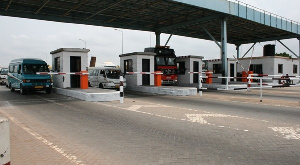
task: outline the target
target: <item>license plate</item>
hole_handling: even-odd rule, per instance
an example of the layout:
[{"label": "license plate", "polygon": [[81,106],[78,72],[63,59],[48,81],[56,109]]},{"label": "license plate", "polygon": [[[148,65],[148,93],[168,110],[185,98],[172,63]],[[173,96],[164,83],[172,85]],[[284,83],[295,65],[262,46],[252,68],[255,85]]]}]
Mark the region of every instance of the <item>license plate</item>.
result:
[{"label": "license plate", "polygon": [[171,77],[166,77],[166,79],[171,79]]},{"label": "license plate", "polygon": [[43,86],[35,86],[35,88],[39,88],[37,89],[43,88]]}]

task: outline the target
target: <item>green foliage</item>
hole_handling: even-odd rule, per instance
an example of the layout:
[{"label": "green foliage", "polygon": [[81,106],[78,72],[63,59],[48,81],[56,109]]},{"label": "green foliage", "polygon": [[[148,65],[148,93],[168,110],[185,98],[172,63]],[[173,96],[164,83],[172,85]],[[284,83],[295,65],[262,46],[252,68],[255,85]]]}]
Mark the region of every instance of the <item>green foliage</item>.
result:
[{"label": "green foliage", "polygon": [[281,53],[278,53],[280,54],[276,53],[275,56],[279,56],[292,58],[292,56],[285,52]]}]

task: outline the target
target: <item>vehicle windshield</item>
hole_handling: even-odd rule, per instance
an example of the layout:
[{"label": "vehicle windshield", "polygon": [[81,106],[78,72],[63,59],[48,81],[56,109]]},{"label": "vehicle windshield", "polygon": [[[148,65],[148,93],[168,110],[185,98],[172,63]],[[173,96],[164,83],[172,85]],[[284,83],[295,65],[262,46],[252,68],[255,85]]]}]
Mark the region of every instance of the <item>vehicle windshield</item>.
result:
[{"label": "vehicle windshield", "polygon": [[175,58],[169,57],[156,57],[156,64],[159,66],[171,66],[175,65]]},{"label": "vehicle windshield", "polygon": [[175,65],[175,58],[170,58],[166,57],[166,59],[167,65],[172,66],[170,65]]},{"label": "vehicle windshield", "polygon": [[24,64],[23,67],[23,73],[26,74],[36,74],[36,72],[49,72],[48,66],[47,65],[35,64]]},{"label": "vehicle windshield", "polygon": [[2,70],[1,68],[1,75],[7,75],[8,73],[8,69],[7,68],[3,68]]},{"label": "vehicle windshield", "polygon": [[120,70],[105,70],[107,78],[114,79],[119,79],[120,78],[121,72]]}]

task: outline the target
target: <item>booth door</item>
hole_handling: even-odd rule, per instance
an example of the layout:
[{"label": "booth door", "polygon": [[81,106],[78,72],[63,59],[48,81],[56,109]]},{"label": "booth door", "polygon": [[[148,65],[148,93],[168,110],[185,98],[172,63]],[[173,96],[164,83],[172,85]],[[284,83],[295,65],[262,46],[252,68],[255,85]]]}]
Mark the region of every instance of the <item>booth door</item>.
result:
[{"label": "booth door", "polygon": [[[142,59],[142,72],[150,72],[150,59]],[[142,74],[142,85],[150,85],[150,74]]]},{"label": "booth door", "polygon": [[[230,66],[230,75],[228,76],[233,77],[234,77],[235,65],[231,63]],[[230,79],[230,81],[234,81],[234,79]]]},{"label": "booth door", "polygon": [[[81,70],[81,57],[75,56],[71,56],[70,59],[70,71],[71,73],[76,72],[80,72]],[[80,88],[80,75],[70,75],[71,83],[71,88]]]},{"label": "booth door", "polygon": [[[199,72],[199,62],[197,61],[193,61],[193,72]],[[199,74],[197,73],[198,74],[193,74],[193,83],[198,83],[199,78]]]}]

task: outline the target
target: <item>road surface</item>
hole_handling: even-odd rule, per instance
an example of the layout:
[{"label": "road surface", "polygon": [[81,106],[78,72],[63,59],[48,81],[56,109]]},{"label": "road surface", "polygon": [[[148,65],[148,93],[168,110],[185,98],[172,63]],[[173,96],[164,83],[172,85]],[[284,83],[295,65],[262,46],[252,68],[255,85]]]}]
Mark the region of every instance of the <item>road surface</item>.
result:
[{"label": "road surface", "polygon": [[156,95],[125,91],[124,105],[117,102],[87,102],[56,94],[49,95],[44,92],[35,92],[25,95],[21,95],[17,92],[11,92],[6,88],[0,85],[0,115],[9,119],[11,123],[11,164],[158,164],[263,164],[283,164],[296,165],[300,164],[300,88],[291,88],[268,90],[264,90],[264,101],[259,103],[259,94],[256,90],[251,92],[239,91],[230,92],[210,91],[204,92],[202,97],[198,96],[181,97]]}]

